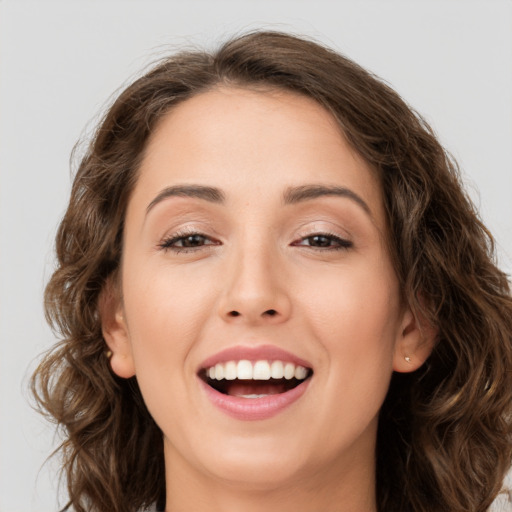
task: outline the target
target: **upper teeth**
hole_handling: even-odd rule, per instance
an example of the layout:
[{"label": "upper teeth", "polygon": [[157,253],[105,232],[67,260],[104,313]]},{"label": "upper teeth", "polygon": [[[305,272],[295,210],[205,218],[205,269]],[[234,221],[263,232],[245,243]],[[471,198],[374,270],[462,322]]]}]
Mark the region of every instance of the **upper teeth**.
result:
[{"label": "upper teeth", "polygon": [[220,380],[224,379],[229,380],[239,379],[248,380],[259,380],[280,379],[284,378],[288,380],[295,378],[302,380],[306,378],[308,371],[305,367],[289,362],[285,362],[277,360],[270,362],[266,360],[261,360],[253,362],[247,360],[231,361],[223,363],[219,363],[209,368],[205,371],[210,379]]}]

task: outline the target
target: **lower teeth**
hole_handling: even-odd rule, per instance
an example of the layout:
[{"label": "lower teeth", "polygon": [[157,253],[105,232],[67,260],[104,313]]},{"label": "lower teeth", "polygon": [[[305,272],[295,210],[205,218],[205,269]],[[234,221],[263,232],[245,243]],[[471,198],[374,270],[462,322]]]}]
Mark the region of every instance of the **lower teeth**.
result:
[{"label": "lower teeth", "polygon": [[247,398],[251,399],[260,398],[268,396],[269,395],[263,394],[248,394],[244,395],[237,395],[242,398]]}]

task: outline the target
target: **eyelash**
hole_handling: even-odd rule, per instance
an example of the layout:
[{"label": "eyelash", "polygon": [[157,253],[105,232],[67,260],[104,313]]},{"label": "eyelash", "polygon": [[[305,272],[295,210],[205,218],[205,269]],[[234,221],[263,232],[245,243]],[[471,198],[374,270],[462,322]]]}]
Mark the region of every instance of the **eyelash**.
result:
[{"label": "eyelash", "polygon": [[184,231],[178,232],[169,237],[164,239],[158,245],[159,249],[166,251],[170,250],[176,253],[184,253],[193,252],[199,249],[216,245],[219,245],[219,242],[198,245],[189,247],[179,246],[173,246],[178,242],[183,242],[186,238],[193,237],[200,237],[205,240],[212,240],[208,236],[196,231]]},{"label": "eyelash", "polygon": [[303,236],[299,239],[299,242],[302,242],[306,240],[310,240],[317,237],[327,239],[331,242],[333,242],[337,245],[326,247],[317,247],[309,245],[305,245],[301,243],[293,242],[292,245],[296,246],[309,247],[314,250],[319,251],[334,251],[347,250],[353,247],[353,242],[342,238],[332,233],[324,232],[317,232],[319,233],[314,233]]},{"label": "eyelash", "polygon": [[[313,250],[318,251],[334,251],[347,250],[353,247],[353,242],[342,238],[332,233],[322,232],[310,234],[300,237],[298,241],[291,244],[292,246],[305,247],[309,247]],[[203,243],[199,245],[189,247],[173,245],[178,242],[182,242],[189,237],[200,237],[203,241],[207,240],[212,242],[211,238],[197,231],[180,231],[161,241],[157,246],[164,251],[172,251],[179,254],[191,252],[204,248],[208,248],[212,246],[221,245],[217,240],[212,243]],[[300,243],[308,240],[310,241],[316,237],[326,239],[331,243],[336,244],[325,247],[316,247],[312,245]]]}]

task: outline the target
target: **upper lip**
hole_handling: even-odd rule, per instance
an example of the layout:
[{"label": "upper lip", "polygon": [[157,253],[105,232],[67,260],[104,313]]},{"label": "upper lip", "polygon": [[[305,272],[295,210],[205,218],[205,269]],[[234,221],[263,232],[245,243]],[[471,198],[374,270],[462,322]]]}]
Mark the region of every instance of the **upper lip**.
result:
[{"label": "upper lip", "polygon": [[249,346],[239,345],[227,348],[209,357],[202,362],[198,370],[199,371],[212,367],[219,363],[224,363],[230,361],[248,360],[252,362],[263,360],[273,361],[278,360],[285,362],[290,362],[304,367],[308,369],[312,368],[311,363],[285,350],[274,345],[265,345]]}]

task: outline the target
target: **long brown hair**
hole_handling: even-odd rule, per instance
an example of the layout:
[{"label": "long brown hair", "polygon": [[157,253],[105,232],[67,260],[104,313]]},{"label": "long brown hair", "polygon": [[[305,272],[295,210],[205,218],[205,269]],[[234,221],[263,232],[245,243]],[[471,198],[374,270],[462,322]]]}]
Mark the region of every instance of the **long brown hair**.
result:
[{"label": "long brown hair", "polygon": [[512,301],[506,276],[495,266],[493,241],[462,188],[455,163],[444,150],[425,121],[385,84],[350,60],[314,42],[277,32],[254,32],[229,41],[213,53],[198,51],[180,53],[164,60],[122,92],[103,118],[77,171],[68,208],[56,237],[57,268],[45,290],[46,316],[61,340],[45,357],[33,377],[33,390],[40,407],[62,428],[64,439],[61,449],[71,508],[77,511],[131,512],[165,498],[165,485],[162,434],[145,407],[135,378],[124,380],[114,376],[109,366],[98,313],[99,294],[119,268],[125,211],[149,136],[160,118],[180,102],[220,84],[285,89],[311,97],[333,114],[352,147],[375,169],[381,181],[389,225],[389,245],[404,299],[417,314],[438,328],[438,340],[429,361],[413,374],[395,374],[380,415],[377,445],[377,496],[379,512],[485,511],[500,490],[504,476],[512,461]]}]

